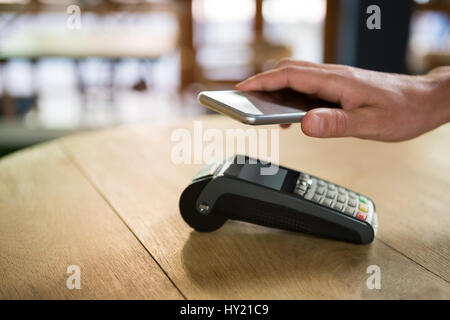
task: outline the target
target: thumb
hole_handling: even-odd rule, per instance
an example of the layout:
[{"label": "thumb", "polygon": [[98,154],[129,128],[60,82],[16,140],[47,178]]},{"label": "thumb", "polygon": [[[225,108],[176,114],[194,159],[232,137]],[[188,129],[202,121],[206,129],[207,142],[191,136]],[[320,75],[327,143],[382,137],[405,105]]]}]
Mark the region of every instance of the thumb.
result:
[{"label": "thumb", "polygon": [[341,137],[350,136],[354,134],[357,128],[354,127],[358,125],[358,121],[354,121],[355,114],[348,110],[324,108],[317,108],[308,112],[302,120],[301,127],[303,132],[308,136],[325,138],[326,137]]}]

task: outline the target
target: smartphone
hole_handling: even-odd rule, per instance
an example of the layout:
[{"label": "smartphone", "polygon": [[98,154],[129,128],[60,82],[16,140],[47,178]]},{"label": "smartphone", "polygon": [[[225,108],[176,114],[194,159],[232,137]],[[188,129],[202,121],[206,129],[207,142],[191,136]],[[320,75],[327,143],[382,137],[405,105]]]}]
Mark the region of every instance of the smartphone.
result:
[{"label": "smartphone", "polygon": [[310,110],[316,108],[340,108],[339,105],[315,98],[305,94],[300,93],[291,89],[284,89],[275,91],[264,91],[242,92],[233,90],[215,91],[204,91],[198,94],[198,99],[199,103],[215,111],[226,115],[245,124],[255,125],[295,123],[300,122],[306,113]]}]

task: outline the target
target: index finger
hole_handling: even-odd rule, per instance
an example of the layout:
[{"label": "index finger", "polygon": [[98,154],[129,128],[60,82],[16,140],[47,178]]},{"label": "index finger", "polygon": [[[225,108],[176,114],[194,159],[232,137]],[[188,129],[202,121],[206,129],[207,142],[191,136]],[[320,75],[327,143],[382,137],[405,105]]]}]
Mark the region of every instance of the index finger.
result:
[{"label": "index finger", "polygon": [[344,90],[349,87],[354,89],[357,84],[346,77],[335,70],[328,70],[309,67],[289,66],[277,69],[273,69],[256,75],[240,83],[236,87],[237,90],[246,91],[271,91],[288,88],[307,94],[314,94],[323,99],[333,102],[339,102],[343,95]]}]

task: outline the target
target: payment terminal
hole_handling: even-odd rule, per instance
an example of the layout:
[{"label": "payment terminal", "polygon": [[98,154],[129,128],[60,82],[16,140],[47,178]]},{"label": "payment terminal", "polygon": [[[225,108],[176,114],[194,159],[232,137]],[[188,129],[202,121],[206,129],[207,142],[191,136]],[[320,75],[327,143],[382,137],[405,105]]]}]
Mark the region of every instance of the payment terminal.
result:
[{"label": "payment terminal", "polygon": [[378,225],[374,202],[368,197],[346,188],[309,174],[278,166],[275,173],[265,174],[263,169],[274,165],[248,157],[237,155],[230,158],[210,164],[201,169],[181,195],[179,203],[180,212],[186,223],[196,230],[202,232],[209,232],[220,228],[228,219],[237,220],[269,227],[312,234],[328,238],[363,244],[373,241]]}]

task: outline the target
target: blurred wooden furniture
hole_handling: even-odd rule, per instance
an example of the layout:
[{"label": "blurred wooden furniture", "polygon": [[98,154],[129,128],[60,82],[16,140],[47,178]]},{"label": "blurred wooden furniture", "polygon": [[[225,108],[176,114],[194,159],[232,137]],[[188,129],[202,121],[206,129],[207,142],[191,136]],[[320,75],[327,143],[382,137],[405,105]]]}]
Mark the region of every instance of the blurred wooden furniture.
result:
[{"label": "blurred wooden furniture", "polygon": [[[190,84],[196,82],[208,86],[208,89],[230,89],[238,82],[251,75],[267,70],[268,62],[273,64],[278,60],[284,57],[290,57],[293,53],[289,46],[282,44],[276,44],[267,40],[264,33],[263,0],[254,0],[255,4],[255,12],[252,27],[253,34],[251,40],[242,42],[238,41],[223,44],[219,42],[207,43],[200,40],[194,45],[193,40],[195,28],[194,27],[195,21],[186,24],[186,28],[182,28],[180,37],[188,50],[184,52],[191,53],[184,56],[187,61],[182,69],[184,75],[181,84],[181,88],[185,88]],[[206,48],[207,50],[213,49],[217,58],[210,60],[208,65],[204,65],[201,60],[195,58],[198,52]],[[190,33],[188,28],[194,28]]]},{"label": "blurred wooden furniture", "polygon": [[338,39],[339,15],[340,11],[339,12],[340,4],[341,0],[327,0],[325,21],[324,25],[323,46],[323,63],[337,63]]},{"label": "blurred wooden furniture", "polygon": [[[40,92],[38,88],[37,75],[40,60],[50,57],[74,59],[76,84],[82,99],[81,107],[86,109],[89,85],[86,81],[85,73],[81,65],[85,59],[98,58],[105,62],[107,75],[101,89],[106,89],[112,110],[114,106],[114,96],[116,92],[114,81],[117,75],[116,65],[123,59],[133,58],[138,59],[142,67],[141,79],[133,86],[134,90],[146,88],[145,79],[148,73],[152,73],[153,62],[164,56],[176,53],[179,45],[181,31],[176,28],[139,28],[135,21],[133,27],[120,25],[128,18],[135,18],[147,13],[162,12],[171,12],[176,19],[185,20],[192,19],[190,12],[186,12],[185,8],[187,1],[163,0],[159,1],[127,0],[78,1],[78,2],[51,0],[17,0],[0,3],[0,11],[2,15],[0,30],[0,82],[8,82],[4,70],[9,60],[26,59],[31,62],[31,74],[32,97],[18,97],[7,91],[8,87],[4,85],[0,94],[0,154],[2,147],[17,148],[61,136],[74,130],[81,130],[86,128],[60,128],[56,129],[25,124],[23,117],[26,112],[19,112],[20,102],[26,99],[33,100],[29,109],[39,107]],[[73,4],[80,5],[81,25],[79,29],[70,29],[67,25],[69,14],[66,9]],[[47,28],[33,18],[48,18],[39,14],[54,14],[52,28]],[[116,23],[112,29],[111,18]],[[81,114],[86,114],[84,109]]]},{"label": "blurred wooden furniture", "polygon": [[[280,163],[326,178],[371,196],[376,202],[380,224],[379,232],[373,243],[365,246],[352,244],[230,221],[217,232],[203,234],[192,231],[183,221],[178,210],[178,197],[202,164],[176,165],[171,161],[171,151],[176,142],[169,142],[175,129],[184,128],[193,135],[193,120],[164,125],[138,125],[76,135],[20,151],[0,160],[0,241],[1,299],[47,298],[56,299],[102,298],[195,299],[203,298],[372,299],[450,298],[450,218],[447,198],[450,181],[449,124],[414,140],[402,143],[388,144],[347,138],[322,140],[302,136],[297,126],[280,131]],[[225,134],[225,129],[249,129],[243,125],[220,116],[202,117],[203,130],[214,128]],[[81,268],[81,290],[70,290],[66,287],[67,267],[75,264]],[[369,290],[366,284],[368,278],[367,267],[378,265],[381,271],[381,289]]]},{"label": "blurred wooden furniture", "polygon": [[[11,19],[5,19],[4,30],[10,31],[4,35],[0,49],[0,59],[22,58],[35,59],[46,57],[58,57],[79,58],[90,57],[113,58],[131,58],[154,59],[175,51],[177,47],[178,33],[165,33],[158,30],[153,31],[129,30],[112,29],[109,27],[98,30],[92,27],[87,30],[83,28],[83,14],[95,14],[99,19],[115,13],[123,14],[115,17],[118,24],[126,17],[137,13],[174,12],[177,16],[184,12],[184,8],[179,8],[173,0],[149,2],[143,1],[128,1],[124,0],[110,1],[97,1],[80,3],[81,24],[80,28],[71,30],[66,25],[64,15],[71,16],[66,11],[71,2],[49,1],[45,2],[39,1],[30,1],[23,3],[0,4],[0,10],[11,15]],[[25,14],[38,14],[41,13],[55,13],[62,14],[61,25],[55,30],[43,30],[38,27],[31,32],[25,33],[16,27],[9,30],[13,25],[15,19]]]}]

